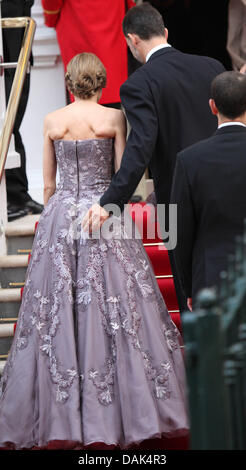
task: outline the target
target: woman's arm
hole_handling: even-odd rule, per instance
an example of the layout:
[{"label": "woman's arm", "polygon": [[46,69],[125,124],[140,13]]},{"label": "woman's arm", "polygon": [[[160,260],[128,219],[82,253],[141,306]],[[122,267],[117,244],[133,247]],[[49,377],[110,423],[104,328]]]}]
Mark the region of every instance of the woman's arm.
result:
[{"label": "woman's arm", "polygon": [[115,173],[119,170],[122,158],[126,143],[126,134],[127,132],[126,119],[124,114],[121,110],[118,114],[118,119],[116,125],[116,131],[114,144],[115,156],[114,163]]},{"label": "woman's arm", "polygon": [[44,122],[44,139],[43,162],[43,170],[44,192],[44,206],[46,205],[49,199],[54,193],[56,189],[56,175],[57,165],[54,148],[53,142],[49,135],[50,125],[50,120],[49,116],[46,116]]}]

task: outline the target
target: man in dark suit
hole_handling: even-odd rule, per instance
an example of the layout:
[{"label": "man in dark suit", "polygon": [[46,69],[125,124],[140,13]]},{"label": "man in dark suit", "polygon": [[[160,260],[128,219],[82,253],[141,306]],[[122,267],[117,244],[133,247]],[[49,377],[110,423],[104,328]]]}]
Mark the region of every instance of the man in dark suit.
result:
[{"label": "man in dark suit", "polygon": [[[120,169],[114,176],[108,189],[100,200],[100,204],[93,205],[82,223],[83,227],[89,227],[89,231],[95,227],[101,225],[109,214],[101,207],[110,204],[116,204],[122,209],[132,196],[147,167],[150,167],[154,182],[157,204],[169,204],[172,178],[177,152],[189,145],[210,135],[216,128],[216,121],[210,112],[208,104],[211,80],[218,74],[224,71],[224,67],[217,61],[211,58],[184,54],[172,47],[167,41],[168,32],[164,25],[162,17],[159,12],[147,2],[128,11],[123,22],[123,31],[127,42],[134,56],[145,65],[135,71],[122,86],[120,92],[121,100],[131,127],[131,130],[123,156]],[[181,310],[186,309],[186,302],[179,287],[172,254],[170,250],[170,258],[179,305]]]},{"label": "man in dark suit", "polygon": [[[41,213],[43,209],[43,205],[33,200],[28,192],[28,182],[26,172],[26,156],[24,147],[19,129],[25,112],[28,99],[30,84],[30,73],[27,73],[24,84],[15,122],[13,131],[15,142],[15,151],[20,154],[21,166],[13,169],[8,169],[5,171],[7,192],[8,212],[8,220],[11,221],[30,213]],[[24,29],[17,28],[11,29],[3,29],[3,49],[5,62],[17,62],[21,47]],[[31,10],[34,0],[3,0],[1,3],[1,9],[2,17],[14,17],[31,16]],[[5,76],[6,102],[8,103],[15,72],[15,69],[5,69]],[[31,57],[31,65],[32,63],[32,55]]]},{"label": "man in dark suit", "polygon": [[235,252],[235,236],[243,233],[243,220],[246,216],[246,193],[245,189],[246,157],[246,77],[239,72],[230,71],[222,73],[213,80],[211,93],[210,106],[213,114],[217,115],[219,125],[217,131],[209,138],[187,148],[178,154],[172,187],[171,202],[177,205],[178,216],[177,243],[174,253],[185,294],[189,300],[188,305],[192,305],[191,298],[195,299],[196,295],[201,288],[217,285],[219,281],[219,275],[221,271],[227,268],[228,254]]}]

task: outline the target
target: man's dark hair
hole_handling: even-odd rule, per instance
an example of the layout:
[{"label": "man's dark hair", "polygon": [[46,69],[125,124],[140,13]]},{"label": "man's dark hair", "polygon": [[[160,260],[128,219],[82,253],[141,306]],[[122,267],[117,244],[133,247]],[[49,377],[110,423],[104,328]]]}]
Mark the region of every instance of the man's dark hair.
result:
[{"label": "man's dark hair", "polygon": [[153,37],[160,36],[165,36],[165,28],[163,20],[161,14],[153,7],[149,3],[145,3],[138,6],[131,8],[127,13],[124,18],[123,23],[123,31],[126,38],[129,33],[137,34],[142,40],[148,40]]},{"label": "man's dark hair", "polygon": [[212,81],[211,90],[211,96],[215,102],[219,112],[224,116],[230,119],[234,119],[239,117],[246,112],[246,75],[239,72],[233,71],[228,71],[220,74]]}]

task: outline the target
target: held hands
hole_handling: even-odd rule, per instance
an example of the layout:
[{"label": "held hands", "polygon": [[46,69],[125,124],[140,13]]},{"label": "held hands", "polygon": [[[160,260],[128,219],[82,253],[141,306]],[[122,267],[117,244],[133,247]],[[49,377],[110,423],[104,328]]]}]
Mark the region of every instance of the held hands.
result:
[{"label": "held hands", "polygon": [[190,311],[192,312],[192,298],[187,298],[187,305]]},{"label": "held hands", "polygon": [[89,231],[89,233],[91,233],[95,230],[99,230],[102,225],[108,218],[109,217],[109,213],[102,207],[98,204],[96,203],[91,206],[91,207],[86,214],[82,221],[82,227],[84,231]]}]

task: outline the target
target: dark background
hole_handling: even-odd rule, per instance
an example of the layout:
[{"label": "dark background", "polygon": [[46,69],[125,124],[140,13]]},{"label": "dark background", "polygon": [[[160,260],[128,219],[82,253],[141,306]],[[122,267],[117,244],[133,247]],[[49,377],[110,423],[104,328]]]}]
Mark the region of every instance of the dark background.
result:
[{"label": "dark background", "polygon": [[228,8],[229,0],[149,0],[149,3],[153,5],[162,14],[165,26],[169,29],[169,36],[168,40],[172,46],[183,52],[209,56],[221,61],[227,70],[232,69],[230,57],[226,50],[226,46],[228,25]]}]

